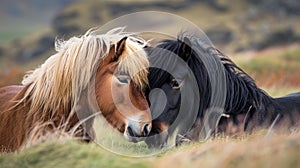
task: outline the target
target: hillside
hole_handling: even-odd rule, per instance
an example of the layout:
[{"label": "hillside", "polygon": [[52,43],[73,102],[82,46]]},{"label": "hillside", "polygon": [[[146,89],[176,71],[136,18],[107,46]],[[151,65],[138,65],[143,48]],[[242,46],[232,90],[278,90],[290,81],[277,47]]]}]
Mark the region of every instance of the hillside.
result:
[{"label": "hillside", "polygon": [[[0,47],[0,57],[8,57],[10,60],[22,62],[38,58],[46,57],[53,53],[53,45],[56,37],[66,39],[72,36],[82,34],[91,27],[100,26],[115,18],[132,12],[150,10],[155,10],[173,13],[183,17],[193,22],[203,30],[217,47],[226,52],[231,53],[249,50],[257,50],[266,48],[270,46],[274,46],[290,44],[299,40],[300,34],[299,10],[300,8],[296,0],[292,0],[287,2],[283,0],[268,1],[268,0],[254,2],[249,0],[236,1],[233,5],[230,0],[204,0],[198,1],[194,0],[182,1],[152,1],[148,0],[137,3],[129,0],[123,1],[94,1],[92,0],[75,2],[71,3],[67,0],[63,1],[58,5],[52,1],[47,4],[43,4],[44,8],[40,7],[40,3],[30,0],[31,4],[36,4],[29,9],[30,5],[24,5],[28,2],[20,3],[14,8],[20,8],[13,18],[22,20],[22,22],[15,21],[13,24],[19,24],[21,25],[10,26],[9,30],[20,29],[18,33],[23,34],[24,38],[19,38],[12,41],[4,46]],[[43,24],[37,25],[30,22],[33,20],[40,20],[49,21],[50,28]],[[28,14],[27,18],[21,18],[22,11],[29,11],[32,7],[36,10]],[[30,19],[31,15],[39,13],[42,9],[44,11],[38,19]],[[0,30],[0,36],[2,40],[6,38],[2,36],[9,36],[9,33]],[[63,10],[57,11],[58,6],[61,7],[67,5]],[[28,20],[29,27],[23,24]],[[52,11],[52,15],[47,13],[47,11]],[[48,20],[53,15],[52,21]],[[49,18],[45,19],[45,15]]]},{"label": "hillside", "polygon": [[1,22],[0,31],[0,44],[5,44],[9,42],[15,38],[25,37],[27,35],[45,28],[49,26],[52,20],[57,13],[69,4],[76,1],[72,0],[56,0],[50,1],[28,0],[21,0],[23,1],[15,0],[0,0],[1,5],[0,6],[0,18]]}]

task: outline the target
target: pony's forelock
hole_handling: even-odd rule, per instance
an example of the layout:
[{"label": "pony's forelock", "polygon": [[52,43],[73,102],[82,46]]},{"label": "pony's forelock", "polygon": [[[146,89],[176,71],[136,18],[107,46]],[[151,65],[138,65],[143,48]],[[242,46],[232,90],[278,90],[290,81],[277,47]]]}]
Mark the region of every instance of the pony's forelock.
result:
[{"label": "pony's forelock", "polygon": [[[133,82],[135,84],[143,88],[148,84],[148,79],[147,77],[150,64],[146,53],[143,49],[144,46],[145,48],[146,43],[145,41],[141,41],[141,39],[133,37],[129,37],[127,41],[123,55],[120,59],[119,62],[118,70],[122,71],[128,74]],[[139,40],[138,41],[138,42],[135,41]]]}]

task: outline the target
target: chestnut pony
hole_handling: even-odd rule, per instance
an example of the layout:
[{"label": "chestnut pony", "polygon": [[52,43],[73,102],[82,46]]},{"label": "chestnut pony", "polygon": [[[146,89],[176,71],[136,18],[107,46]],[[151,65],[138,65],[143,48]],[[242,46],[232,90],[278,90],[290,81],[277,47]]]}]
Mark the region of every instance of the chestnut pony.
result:
[{"label": "chestnut pony", "polygon": [[142,48],[147,44],[143,40],[130,33],[124,32],[124,28],[116,28],[104,34],[97,34],[98,30],[90,30],[84,35],[80,37],[73,37],[66,41],[56,41],[56,47],[57,53],[48,58],[40,67],[25,75],[21,85],[15,86],[7,86],[0,89],[0,152],[10,152],[18,150],[36,137],[40,137],[47,132],[52,132],[59,129],[73,134],[72,135],[87,141],[93,140],[94,136],[94,131],[92,127],[93,121],[93,117],[100,111],[106,120],[115,128],[122,133],[127,140],[135,142],[140,137],[147,136],[151,129],[151,116],[148,104],[143,93],[143,89],[147,84],[147,78],[149,63],[146,52]]}]

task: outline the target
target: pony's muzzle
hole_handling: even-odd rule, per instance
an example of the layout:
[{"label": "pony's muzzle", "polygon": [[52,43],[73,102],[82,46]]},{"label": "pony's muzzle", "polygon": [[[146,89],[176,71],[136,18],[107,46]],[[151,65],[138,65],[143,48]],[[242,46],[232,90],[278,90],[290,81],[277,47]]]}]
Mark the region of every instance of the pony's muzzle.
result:
[{"label": "pony's muzzle", "polygon": [[150,134],[151,128],[151,124],[149,123],[129,123],[127,127],[125,132],[128,136],[137,140],[139,140],[135,138],[147,137],[146,136]]}]

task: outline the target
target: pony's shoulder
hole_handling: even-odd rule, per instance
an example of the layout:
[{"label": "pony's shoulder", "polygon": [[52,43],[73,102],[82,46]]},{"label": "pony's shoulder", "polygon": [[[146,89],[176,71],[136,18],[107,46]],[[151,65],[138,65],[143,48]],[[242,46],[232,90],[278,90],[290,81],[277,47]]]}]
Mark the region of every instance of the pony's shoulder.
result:
[{"label": "pony's shoulder", "polygon": [[3,111],[3,109],[9,102],[11,100],[24,88],[24,86],[18,85],[9,85],[11,86],[7,86],[0,88],[0,111]]}]

